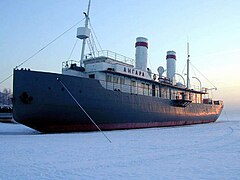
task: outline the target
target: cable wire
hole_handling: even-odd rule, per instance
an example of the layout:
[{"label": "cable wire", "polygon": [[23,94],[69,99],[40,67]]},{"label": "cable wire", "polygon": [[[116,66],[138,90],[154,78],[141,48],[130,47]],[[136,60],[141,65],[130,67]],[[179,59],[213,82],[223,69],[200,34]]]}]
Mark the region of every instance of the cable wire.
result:
[{"label": "cable wire", "polygon": [[68,58],[68,62],[69,61],[75,48],[78,41],[78,39],[76,39],[76,40],[70,54]]},{"label": "cable wire", "polygon": [[[45,49],[54,42],[68,32],[81,22],[86,18],[83,18],[83,19],[79,21],[73,25],[68,29],[66,30],[58,36],[43,47],[37,51],[29,57],[26,59],[21,63],[14,68],[15,69],[19,68],[21,66],[31,59],[39,53]],[[13,74],[10,75],[6,78],[0,82],[0,84],[1,84],[13,76]]]},{"label": "cable wire", "polygon": [[96,35],[90,20],[89,18],[89,23],[93,33],[95,40],[96,38],[97,43],[100,48],[101,51],[103,51],[101,46]]},{"label": "cable wire", "polygon": [[58,78],[57,79],[57,80],[63,87],[68,93],[74,101],[86,115],[94,125],[104,136],[111,144],[111,141],[106,135],[95,122],[85,110],[76,99],[68,89],[64,83]]},{"label": "cable wire", "polygon": [[191,66],[197,70],[210,84],[216,89],[218,88],[205,76],[190,62]]},{"label": "cable wire", "polygon": [[181,74],[182,75],[184,76],[184,73],[187,63],[185,63],[184,67]]}]

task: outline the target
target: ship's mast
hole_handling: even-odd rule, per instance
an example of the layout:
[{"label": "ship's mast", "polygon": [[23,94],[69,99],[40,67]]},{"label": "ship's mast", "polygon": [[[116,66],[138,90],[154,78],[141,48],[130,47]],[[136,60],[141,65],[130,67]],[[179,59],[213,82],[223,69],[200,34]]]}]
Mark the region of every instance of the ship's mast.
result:
[{"label": "ship's mast", "polygon": [[80,65],[82,68],[83,64],[83,63],[85,48],[87,38],[89,38],[90,34],[90,29],[88,27],[89,19],[89,15],[91,0],[89,0],[87,12],[86,14],[84,11],[85,19],[86,17],[85,22],[85,26],[83,27],[79,27],[77,31],[77,38],[84,40],[82,42],[82,49],[81,54]]},{"label": "ship's mast", "polygon": [[190,85],[189,72],[189,65],[190,61],[189,57],[190,59],[189,50],[189,42],[187,42],[187,89],[191,88],[189,87]]}]

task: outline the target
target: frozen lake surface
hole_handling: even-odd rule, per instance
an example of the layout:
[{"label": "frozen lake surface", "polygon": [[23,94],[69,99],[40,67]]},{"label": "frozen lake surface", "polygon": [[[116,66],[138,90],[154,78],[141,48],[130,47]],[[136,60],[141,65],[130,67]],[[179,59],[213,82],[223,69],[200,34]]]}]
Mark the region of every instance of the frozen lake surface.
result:
[{"label": "frozen lake surface", "polygon": [[0,123],[0,179],[240,179],[240,121],[236,120],[220,120],[215,123],[189,126],[157,128],[115,131],[108,131],[104,133],[111,139],[112,143],[108,142],[101,133],[97,132],[81,133],[46,134],[41,134],[33,130],[19,124],[14,124]]}]

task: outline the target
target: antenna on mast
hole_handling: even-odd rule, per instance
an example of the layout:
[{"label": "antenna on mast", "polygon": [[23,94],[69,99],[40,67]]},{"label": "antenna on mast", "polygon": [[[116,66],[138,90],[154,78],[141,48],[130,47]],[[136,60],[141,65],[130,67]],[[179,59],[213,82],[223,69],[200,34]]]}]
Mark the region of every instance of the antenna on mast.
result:
[{"label": "antenna on mast", "polygon": [[90,29],[88,27],[89,19],[89,15],[91,0],[89,0],[87,12],[86,14],[84,11],[85,19],[86,17],[85,22],[85,26],[83,27],[79,27],[77,30],[77,38],[84,40],[82,42],[82,49],[81,54],[80,65],[82,68],[83,64],[83,63],[85,48],[87,38],[91,37],[90,36]]},{"label": "antenna on mast", "polygon": [[190,61],[189,57],[190,59],[189,48],[189,42],[187,42],[187,88],[188,90],[190,85],[189,72],[189,68]]}]

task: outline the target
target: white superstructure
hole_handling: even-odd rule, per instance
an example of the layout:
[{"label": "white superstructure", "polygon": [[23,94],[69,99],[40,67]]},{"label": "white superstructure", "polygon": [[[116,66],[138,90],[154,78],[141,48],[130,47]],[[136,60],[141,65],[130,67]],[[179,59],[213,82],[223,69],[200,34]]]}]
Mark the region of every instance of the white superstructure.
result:
[{"label": "white superstructure", "polygon": [[[116,91],[140,95],[161,97],[167,99],[176,99],[180,97],[182,92],[182,87],[178,82],[177,86],[174,79],[176,72],[176,51],[167,51],[166,59],[167,63],[165,70],[161,65],[157,68],[157,74],[153,73],[147,66],[148,60],[148,39],[144,37],[137,37],[135,45],[135,60],[119,54],[111,51],[100,51],[90,48],[90,53],[84,55],[86,40],[90,41],[88,45],[94,44],[94,40],[91,40],[90,30],[88,27],[89,16],[90,0],[89,3],[88,10],[85,14],[85,26],[77,28],[77,38],[83,40],[81,58],[80,62],[78,61],[69,60],[63,63],[62,74],[86,78],[95,79],[99,81],[103,88]],[[190,93],[185,93],[187,98],[191,99]],[[164,72],[167,72],[165,77],[163,76]],[[136,62],[134,67],[134,60]]]}]

